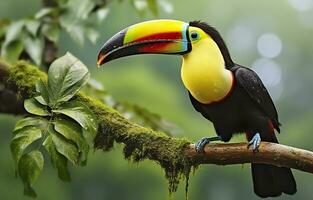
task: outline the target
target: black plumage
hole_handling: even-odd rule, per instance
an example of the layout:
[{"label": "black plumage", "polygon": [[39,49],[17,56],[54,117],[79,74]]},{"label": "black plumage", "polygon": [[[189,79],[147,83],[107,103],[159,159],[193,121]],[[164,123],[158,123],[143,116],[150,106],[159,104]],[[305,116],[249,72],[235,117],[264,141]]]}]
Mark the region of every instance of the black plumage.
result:
[{"label": "black plumage", "polygon": [[[225,43],[219,33],[212,27],[202,22],[196,21],[189,24],[192,26],[200,28],[213,38],[220,50],[225,61],[225,68],[231,71],[234,77],[233,88],[229,95],[219,102],[215,102],[208,104],[203,104],[199,102],[189,93],[190,98],[193,105],[196,110],[201,113],[204,117],[212,122],[216,131],[217,135],[221,136],[222,140],[226,142],[230,140],[233,135],[237,133],[246,133],[248,141],[257,133],[259,133],[262,141],[265,141],[278,143],[275,133],[275,128],[279,133],[279,123],[277,111],[269,94],[258,75],[252,70],[234,63],[231,58]],[[269,197],[278,196],[284,193],[293,195],[296,191],[296,183],[294,178],[290,169],[286,168],[262,164],[251,164],[255,194],[261,197]]]}]

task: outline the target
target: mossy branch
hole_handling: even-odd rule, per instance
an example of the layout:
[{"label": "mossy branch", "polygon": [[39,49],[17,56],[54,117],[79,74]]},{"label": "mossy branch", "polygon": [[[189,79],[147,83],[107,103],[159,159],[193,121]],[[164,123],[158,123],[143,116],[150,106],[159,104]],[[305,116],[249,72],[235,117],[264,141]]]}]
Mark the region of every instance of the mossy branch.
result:
[{"label": "mossy branch", "polygon": [[[169,182],[169,191],[172,192],[176,190],[181,176],[185,176],[188,181],[188,176],[192,167],[196,167],[200,164],[216,164],[223,165],[255,162],[287,167],[313,173],[313,152],[311,152],[282,145],[262,142],[258,152],[253,153],[251,149],[247,149],[247,144],[243,143],[233,144],[216,144],[206,146],[204,154],[199,154],[195,152],[194,147],[189,140],[185,139],[170,137],[163,133],[154,131],[149,128],[142,127],[135,123],[129,121],[123,117],[115,110],[99,101],[80,93],[75,98],[84,103],[92,109],[99,121],[98,133],[94,143],[95,149],[110,150],[115,142],[124,144],[124,152],[125,158],[137,162],[144,159],[149,159],[157,162],[165,171],[165,175]],[[14,65],[0,64],[0,84],[4,85],[5,89],[11,91],[16,94],[20,102],[35,95],[35,83],[40,79],[46,79],[46,74],[36,67],[22,61]]]}]

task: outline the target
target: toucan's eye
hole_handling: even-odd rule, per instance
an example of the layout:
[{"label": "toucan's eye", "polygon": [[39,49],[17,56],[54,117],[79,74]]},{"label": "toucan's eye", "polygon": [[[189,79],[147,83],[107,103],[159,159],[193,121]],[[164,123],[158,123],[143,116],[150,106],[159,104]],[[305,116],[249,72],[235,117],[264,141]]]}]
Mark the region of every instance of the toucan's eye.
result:
[{"label": "toucan's eye", "polygon": [[190,36],[192,40],[197,40],[199,38],[199,34],[197,32],[193,31],[194,32],[191,32]]}]

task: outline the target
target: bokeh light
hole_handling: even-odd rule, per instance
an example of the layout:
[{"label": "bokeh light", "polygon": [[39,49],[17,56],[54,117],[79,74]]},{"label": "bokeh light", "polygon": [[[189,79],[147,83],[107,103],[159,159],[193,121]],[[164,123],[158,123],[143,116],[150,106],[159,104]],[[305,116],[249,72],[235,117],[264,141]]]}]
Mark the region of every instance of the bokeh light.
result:
[{"label": "bokeh light", "polygon": [[282,43],[280,39],[276,34],[272,33],[265,33],[258,38],[257,45],[258,52],[263,56],[268,58],[272,58],[276,57],[281,53],[282,47]]},{"label": "bokeh light", "polygon": [[269,92],[274,100],[278,100],[281,95],[283,91],[283,84],[281,83],[282,77],[282,72],[281,68],[279,64],[270,59],[264,58],[263,58],[256,60],[252,65],[252,69],[258,74],[265,86],[269,91]]},{"label": "bokeh light", "polygon": [[174,10],[174,8],[172,4],[164,0],[159,0],[158,2],[159,4],[163,9],[166,13],[172,13]]},{"label": "bokeh light", "polygon": [[288,0],[289,4],[294,8],[299,11],[305,11],[310,10],[313,6],[313,0]]},{"label": "bokeh light", "polygon": [[238,51],[244,50],[248,50],[252,48],[255,40],[254,35],[251,29],[249,29],[249,27],[239,24],[237,24],[231,28],[227,35],[228,41],[230,41],[229,44],[230,48],[231,48]]},{"label": "bokeh light", "polygon": [[312,13],[308,11],[306,12],[299,13],[298,19],[300,24],[306,28],[313,28],[313,21],[311,17],[311,15]]}]

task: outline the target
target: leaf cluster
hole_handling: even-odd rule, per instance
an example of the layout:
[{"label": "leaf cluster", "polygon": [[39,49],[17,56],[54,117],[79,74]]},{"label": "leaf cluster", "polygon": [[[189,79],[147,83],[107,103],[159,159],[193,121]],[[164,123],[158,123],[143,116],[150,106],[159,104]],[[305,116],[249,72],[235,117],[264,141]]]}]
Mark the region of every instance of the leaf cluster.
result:
[{"label": "leaf cluster", "polygon": [[58,1],[53,7],[44,7],[35,14],[33,16],[15,21],[9,21],[0,27],[0,39],[2,35],[1,55],[8,61],[15,61],[20,58],[28,58],[38,65],[42,65],[43,54],[46,43],[51,42],[55,44],[58,42],[61,30],[65,30],[75,41],[81,45],[83,45],[85,36],[92,42],[95,43],[99,36],[99,34],[96,28],[105,18],[108,12],[105,3],[101,4],[93,0],[83,0],[79,2],[76,0],[68,0],[66,1]]},{"label": "leaf cluster", "polygon": [[89,78],[89,72],[86,66],[74,56],[68,53],[66,55],[54,61],[51,65],[48,72],[48,80],[40,80],[36,85],[36,90],[38,95],[33,98],[24,101],[24,108],[30,114],[26,117],[18,121],[13,131],[14,136],[11,142],[11,152],[16,165],[16,175],[22,179],[24,186],[24,193],[32,197],[37,196],[32,186],[42,171],[44,164],[44,151],[48,154],[51,160],[53,167],[57,169],[59,178],[64,181],[70,181],[70,174],[68,170],[68,162],[78,166],[84,166],[87,161],[87,156],[97,132],[98,123],[92,111],[84,104],[72,98],[87,82]]},{"label": "leaf cluster", "polygon": [[[51,0],[52,4],[44,7],[32,16],[15,21],[0,19],[0,39],[1,57],[5,58],[8,61],[13,62],[19,59],[25,59],[33,61],[37,65],[41,66],[45,58],[44,52],[49,51],[48,46],[49,43],[53,44],[55,49],[57,50],[56,44],[58,43],[60,35],[63,30],[79,45],[83,47],[86,38],[95,45],[100,35],[98,26],[99,27],[104,20],[109,12],[108,3],[110,2],[106,0]],[[142,15],[146,10],[150,10],[153,14],[157,15],[158,11],[158,6],[171,5],[163,0],[131,0],[133,7]]]}]

